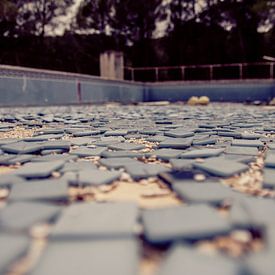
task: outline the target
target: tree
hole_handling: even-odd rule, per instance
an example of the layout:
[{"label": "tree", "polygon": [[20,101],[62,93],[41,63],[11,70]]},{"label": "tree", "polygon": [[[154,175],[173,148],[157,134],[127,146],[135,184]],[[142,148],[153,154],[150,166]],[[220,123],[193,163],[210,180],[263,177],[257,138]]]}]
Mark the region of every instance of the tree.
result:
[{"label": "tree", "polygon": [[129,0],[85,0],[82,4],[77,15],[76,23],[76,27],[81,30],[92,31],[104,36],[113,36],[117,43],[123,41],[126,43],[134,43],[146,39],[152,38],[153,34],[156,29],[156,23],[163,18],[163,12],[162,0],[141,0],[137,1]]},{"label": "tree", "polygon": [[169,31],[178,32],[187,21],[194,20],[197,16],[196,8],[196,4],[198,5],[196,0],[172,0],[168,6],[170,13]]},{"label": "tree", "polygon": [[[168,34],[170,38],[170,42],[174,46],[174,50],[172,49],[170,54],[172,56],[176,55],[176,64],[172,61],[174,65],[181,65],[186,63],[185,57],[185,53],[188,52],[191,45],[191,41],[196,39],[198,35],[196,35],[197,25],[196,21],[197,17],[197,13],[196,9],[197,1],[195,0],[172,0],[168,6],[170,17],[168,30]],[[190,29],[194,30],[190,32]],[[191,24],[193,26],[190,28]]]},{"label": "tree", "polygon": [[255,61],[261,57],[261,35],[259,32],[259,28],[268,22],[271,23],[272,12],[271,8],[273,1],[267,0],[239,0],[217,1],[209,0],[207,7],[201,14],[200,18],[203,23],[210,25],[219,25],[228,30],[228,39],[229,37],[228,49],[232,55],[238,56],[239,62],[244,62]]},{"label": "tree", "polygon": [[18,0],[17,3],[18,14],[17,17],[17,31],[18,35],[25,36],[33,35],[38,36],[42,38],[47,35],[46,31],[57,27],[56,19],[61,16],[66,14],[69,8],[74,1],[72,0]]},{"label": "tree", "polygon": [[144,40],[154,38],[154,33],[156,30],[156,24],[166,19],[165,7],[162,0],[141,0],[137,1],[129,0],[117,0],[115,6],[115,14],[113,22],[112,27],[119,35],[125,37],[129,41],[133,43]]},{"label": "tree", "polygon": [[75,28],[86,31],[89,30],[95,33],[102,35],[109,35],[111,34],[110,30],[110,26],[112,21],[112,17],[114,16],[113,12],[115,1],[113,0],[84,0],[80,6],[79,10],[76,17]]},{"label": "tree", "polygon": [[17,8],[13,1],[9,0],[1,0],[0,5],[0,37],[6,36],[4,37],[6,37],[12,34],[14,30],[16,24]]}]

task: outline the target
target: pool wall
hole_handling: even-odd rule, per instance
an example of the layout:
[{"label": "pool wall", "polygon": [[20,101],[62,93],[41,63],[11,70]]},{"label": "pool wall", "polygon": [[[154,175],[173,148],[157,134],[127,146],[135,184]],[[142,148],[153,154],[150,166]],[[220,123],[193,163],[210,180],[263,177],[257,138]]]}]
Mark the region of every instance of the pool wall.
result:
[{"label": "pool wall", "polygon": [[95,103],[114,102],[129,103],[158,101],[185,101],[191,96],[208,96],[213,101],[239,102],[260,100],[261,101],[267,101],[275,97],[275,82],[271,80],[231,81],[199,82],[174,82],[152,83],[142,83],[123,81],[108,80],[96,78],[90,81],[80,80],[64,80],[43,78],[43,79],[19,77],[0,77],[0,106],[21,106],[44,105],[84,104]]},{"label": "pool wall", "polygon": [[90,81],[76,81],[49,79],[41,79],[5,77],[0,77],[0,106],[19,106],[42,105],[53,105],[76,104],[101,103],[113,101],[125,103],[142,102],[144,98],[144,85],[123,81],[117,81],[97,79]]},{"label": "pool wall", "polygon": [[271,99],[275,96],[275,82],[267,80],[267,81],[262,80],[254,81],[256,80],[246,81],[230,81],[201,82],[185,83],[176,83],[150,84],[149,88],[147,101],[161,101],[165,100],[174,102],[177,101],[185,101],[192,96],[208,96],[212,101],[227,102],[235,102],[254,101],[258,100],[263,101],[267,101]]}]

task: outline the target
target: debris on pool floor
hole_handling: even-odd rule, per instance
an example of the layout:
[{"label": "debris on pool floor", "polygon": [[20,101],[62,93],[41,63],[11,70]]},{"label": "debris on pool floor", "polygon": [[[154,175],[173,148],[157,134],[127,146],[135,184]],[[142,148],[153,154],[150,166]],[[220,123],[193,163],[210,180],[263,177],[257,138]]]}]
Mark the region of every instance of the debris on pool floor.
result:
[{"label": "debris on pool floor", "polygon": [[213,104],[206,106],[189,106],[178,103],[174,104],[106,105],[0,109],[0,274],[66,275],[85,274],[153,275],[184,274],[266,275],[275,274],[275,266],[273,258],[275,246],[275,190],[275,109],[237,104]]}]

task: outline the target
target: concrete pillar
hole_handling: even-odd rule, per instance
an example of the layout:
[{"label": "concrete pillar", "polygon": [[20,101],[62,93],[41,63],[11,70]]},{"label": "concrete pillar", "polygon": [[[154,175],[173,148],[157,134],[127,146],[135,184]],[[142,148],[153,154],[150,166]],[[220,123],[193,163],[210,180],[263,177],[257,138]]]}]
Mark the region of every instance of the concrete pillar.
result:
[{"label": "concrete pillar", "polygon": [[107,78],[110,79],[116,79],[123,80],[124,78],[124,62],[123,53],[121,52],[112,51],[108,51],[103,53],[100,55],[100,73],[101,77]]}]

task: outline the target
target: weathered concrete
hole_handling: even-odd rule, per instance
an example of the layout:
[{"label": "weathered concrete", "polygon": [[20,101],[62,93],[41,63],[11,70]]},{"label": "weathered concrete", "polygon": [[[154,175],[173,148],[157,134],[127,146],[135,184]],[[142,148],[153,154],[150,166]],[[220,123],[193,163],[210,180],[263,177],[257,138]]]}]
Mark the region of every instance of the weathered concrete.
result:
[{"label": "weathered concrete", "polygon": [[100,80],[92,82],[85,82],[81,83],[81,87],[82,103],[92,103],[90,102],[102,103],[108,101],[127,103],[138,102],[142,102],[144,98],[143,93],[143,84],[138,84],[128,83],[120,81],[105,81]]},{"label": "weathered concrete", "polygon": [[70,80],[51,77],[45,78],[23,77],[16,77],[2,76],[0,79],[0,106],[54,105],[87,103],[101,103],[113,101],[115,102],[130,103],[148,101],[160,101],[167,100],[172,102],[179,101],[185,101],[192,96],[208,96],[211,101],[239,102],[259,100],[262,101],[267,101],[275,97],[275,81],[267,80],[235,81],[196,82],[189,82],[143,83],[114,80],[108,80],[95,77],[90,80],[82,79],[74,79]]},{"label": "weathered concrete", "polygon": [[100,76],[108,79],[112,79],[123,80],[124,78],[124,61],[123,54],[122,52],[112,51],[106,51],[100,55]]},{"label": "weathered concrete", "polygon": [[208,96],[211,101],[233,102],[256,101],[254,100],[267,101],[271,99],[275,96],[275,85],[274,81],[268,80],[241,80],[243,81],[235,80],[230,81],[218,81],[208,82],[204,81],[198,82],[190,82],[186,83],[182,82],[168,83],[148,84],[146,93],[147,97],[146,100],[151,101],[157,101],[166,100],[174,102],[177,101],[185,101],[192,96]]},{"label": "weathered concrete", "polygon": [[94,81],[73,81],[50,79],[34,79],[20,78],[0,77],[0,106],[45,105],[77,104],[82,103],[102,103],[112,101],[127,103],[143,101],[143,85],[120,81],[111,81],[99,79],[95,79]]}]

